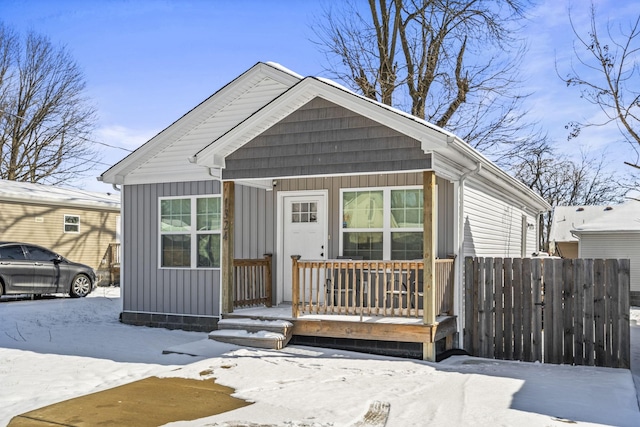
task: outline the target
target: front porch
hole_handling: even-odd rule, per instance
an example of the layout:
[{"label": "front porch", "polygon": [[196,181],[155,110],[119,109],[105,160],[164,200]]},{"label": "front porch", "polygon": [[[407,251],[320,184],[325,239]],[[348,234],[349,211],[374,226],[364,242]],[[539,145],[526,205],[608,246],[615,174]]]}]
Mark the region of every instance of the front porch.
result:
[{"label": "front porch", "polygon": [[[444,339],[444,349],[451,349],[457,328],[457,318],[453,315],[454,259],[434,259],[433,287],[424,286],[424,261],[370,261],[346,259],[322,260],[302,260],[298,257],[292,257],[293,299],[291,304],[286,303],[271,307],[266,303],[271,301],[271,287],[262,285],[271,282],[271,255],[263,259],[249,260],[234,260],[234,310],[223,315],[224,319],[287,320],[293,324],[293,336],[323,339],[379,341],[384,342],[417,343],[422,345],[422,357],[427,360],[435,360],[435,343]],[[435,318],[430,322],[425,318],[428,314],[424,307],[434,306]]]}]

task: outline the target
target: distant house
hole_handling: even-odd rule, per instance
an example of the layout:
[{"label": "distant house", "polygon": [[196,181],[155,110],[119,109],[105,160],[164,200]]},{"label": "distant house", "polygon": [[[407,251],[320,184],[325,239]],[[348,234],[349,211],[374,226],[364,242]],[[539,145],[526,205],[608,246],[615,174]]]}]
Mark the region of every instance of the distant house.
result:
[{"label": "distant house", "polygon": [[599,215],[581,224],[575,224],[571,232],[577,237],[579,243],[578,254],[579,258],[630,258],[630,304],[640,307],[640,201],[631,200],[621,204],[607,207],[600,211]]},{"label": "distant house", "polygon": [[113,280],[109,267],[112,245],[119,241],[120,203],[120,195],[85,191],[74,189],[5,180],[0,180],[0,241],[18,241],[36,244],[49,248],[74,261],[86,264],[94,268],[98,272],[102,285]]},{"label": "distant house", "polygon": [[[539,213],[551,208],[544,200],[451,133],[401,111],[363,97],[329,80],[301,76],[273,63],[257,63],[100,176],[103,182],[121,185],[123,197],[122,322],[134,324],[200,330],[214,330],[220,318],[242,314],[241,303],[261,302],[286,308],[295,325],[293,335],[323,343],[322,339],[379,342],[386,350],[405,342],[420,343],[424,358],[434,359],[434,342],[443,338],[450,347],[463,327],[462,265],[465,256],[522,257],[537,251]],[[252,266],[268,253],[270,280],[265,284]],[[392,321],[398,317],[411,318],[409,323]],[[329,317],[313,318],[313,313]]]},{"label": "distant house", "polygon": [[553,210],[552,219],[552,223],[549,236],[549,254],[572,259],[578,258],[579,254],[578,245],[578,238],[571,232],[576,228],[588,223],[601,216],[611,213],[612,208],[608,206],[556,206]]}]

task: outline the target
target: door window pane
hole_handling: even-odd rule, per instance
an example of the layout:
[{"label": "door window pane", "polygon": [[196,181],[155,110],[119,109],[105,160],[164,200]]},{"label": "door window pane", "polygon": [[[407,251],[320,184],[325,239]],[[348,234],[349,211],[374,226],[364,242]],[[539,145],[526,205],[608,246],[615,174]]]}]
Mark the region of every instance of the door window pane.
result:
[{"label": "door window pane", "polygon": [[41,248],[33,246],[27,246],[27,251],[28,249],[30,259],[38,261],[52,261],[56,258],[56,254],[48,250]]},{"label": "door window pane", "polygon": [[291,223],[317,223],[317,203],[313,202],[292,202],[291,205],[292,214],[291,215]]},{"label": "door window pane", "polygon": [[0,247],[0,259],[15,260],[25,260],[26,258],[22,249],[21,245],[14,245],[10,246]]}]

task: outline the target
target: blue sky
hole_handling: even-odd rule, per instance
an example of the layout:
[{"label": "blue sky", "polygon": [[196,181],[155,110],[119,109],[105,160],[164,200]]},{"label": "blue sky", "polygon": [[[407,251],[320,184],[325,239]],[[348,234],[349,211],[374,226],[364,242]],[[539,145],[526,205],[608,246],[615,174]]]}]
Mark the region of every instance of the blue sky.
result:
[{"label": "blue sky", "polygon": [[[97,108],[99,120],[93,140],[133,150],[230,81],[259,61],[274,61],[302,75],[322,75],[324,56],[313,42],[312,23],[321,19],[323,8],[339,0],[102,0],[0,0],[0,20],[21,32],[31,29],[48,36],[55,45],[65,45],[84,71],[87,82],[87,94]],[[568,19],[569,0],[546,0],[533,9],[525,34],[528,42],[528,49],[522,72],[525,91],[532,93],[527,105],[531,114],[560,146],[564,153],[578,152],[578,143],[590,150],[606,150],[608,160],[616,166],[634,153],[620,141],[615,129],[594,129],[583,133],[579,141],[566,142],[565,124],[570,120],[593,117],[599,112],[581,101],[577,92],[567,88],[556,75],[555,62],[567,68],[572,55],[572,35]],[[97,191],[111,191],[110,186],[96,181],[95,177],[126,155],[125,151],[98,146],[102,159],[96,165],[91,178],[67,184]],[[626,20],[640,12],[637,2],[632,0],[596,0],[600,16],[613,20]],[[576,0],[572,6],[572,15],[578,26],[588,25],[588,1]]]}]

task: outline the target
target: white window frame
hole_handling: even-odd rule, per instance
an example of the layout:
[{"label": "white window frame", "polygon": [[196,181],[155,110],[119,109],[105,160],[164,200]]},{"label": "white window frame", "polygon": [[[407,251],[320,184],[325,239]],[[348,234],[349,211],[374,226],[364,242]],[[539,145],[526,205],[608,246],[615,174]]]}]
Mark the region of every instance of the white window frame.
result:
[{"label": "white window frame", "polygon": [[[397,190],[411,190],[416,189],[423,190],[423,186],[417,185],[411,186],[397,186],[341,188],[339,203],[340,207],[339,240],[339,255],[343,257],[343,241],[345,232],[383,232],[383,260],[391,260],[391,232],[419,232],[424,233],[424,227],[408,228],[391,228],[391,192]],[[366,191],[383,191],[383,227],[374,229],[368,228],[343,228],[342,223],[342,218],[344,218],[343,208],[344,192],[364,192]]]},{"label": "white window frame", "polygon": [[[79,234],[81,230],[81,219],[80,215],[74,214],[64,214],[63,219],[63,233],[68,234]],[[67,225],[77,225],[77,230],[75,231],[67,231]],[[72,217],[77,218],[77,223],[67,223],[67,219],[68,217]]]},{"label": "white window frame", "polygon": [[[222,234],[222,216],[219,230],[213,230],[199,231],[196,226],[197,222],[197,200],[215,198],[221,199],[222,195],[199,195],[195,196],[180,196],[158,197],[158,210],[157,214],[158,228],[158,263],[159,269],[201,270],[221,270],[221,267],[197,267],[198,247],[198,235]],[[191,228],[189,232],[181,231],[162,231],[162,223],[161,219],[162,213],[162,201],[166,200],[190,200],[191,206],[191,210],[190,214],[191,220]],[[181,267],[173,266],[162,266],[162,236],[167,235],[186,235],[190,235],[190,266]],[[222,246],[222,240],[220,237],[220,244],[218,250],[219,257],[221,256]],[[222,215],[222,199],[220,201],[220,215]]]}]

